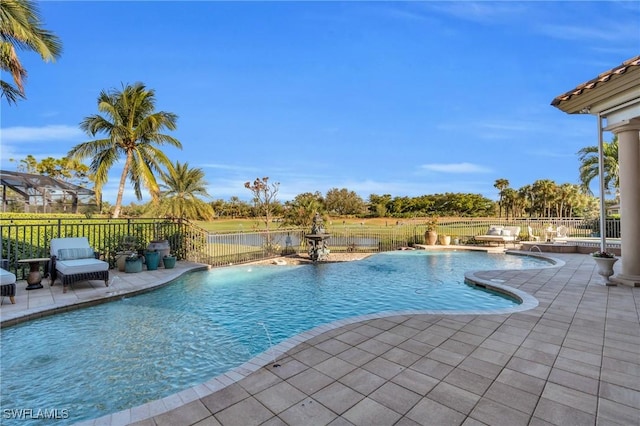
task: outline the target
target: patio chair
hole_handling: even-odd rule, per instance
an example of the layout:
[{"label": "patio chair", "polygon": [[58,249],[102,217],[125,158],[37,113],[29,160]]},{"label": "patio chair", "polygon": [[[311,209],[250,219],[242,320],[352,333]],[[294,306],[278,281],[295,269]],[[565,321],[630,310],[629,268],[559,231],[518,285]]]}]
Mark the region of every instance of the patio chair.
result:
[{"label": "patio chair", "polygon": [[540,241],[540,236],[536,236],[533,232],[533,230],[531,226],[528,226],[528,236],[530,241]]},{"label": "patio chair", "polygon": [[63,292],[66,293],[68,286],[77,281],[92,280],[104,280],[106,286],[108,286],[109,278],[109,264],[97,258],[97,254],[90,246],[87,237],[76,237],[72,238],[55,238],[50,241],[50,251],[51,257],[49,269],[52,286],[58,277],[63,285]]},{"label": "patio chair", "polygon": [[8,296],[12,304],[15,304],[16,284],[16,275],[4,269],[0,269],[0,293],[3,299]]},{"label": "patio chair", "polygon": [[565,243],[567,242],[567,238],[568,228],[565,226],[558,226],[558,227],[556,231],[556,236],[552,238],[553,243]]}]

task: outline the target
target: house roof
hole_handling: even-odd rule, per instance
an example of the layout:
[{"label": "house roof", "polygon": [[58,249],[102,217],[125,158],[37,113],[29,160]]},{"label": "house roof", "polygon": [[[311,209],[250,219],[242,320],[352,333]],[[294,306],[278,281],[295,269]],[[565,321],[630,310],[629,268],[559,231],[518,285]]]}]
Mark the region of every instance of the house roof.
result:
[{"label": "house roof", "polygon": [[48,176],[0,170],[0,185],[9,187],[22,193],[31,193],[31,191],[36,191],[40,193],[44,190],[56,192],[61,192],[74,193],[78,195],[95,196],[94,191],[88,189],[71,183],[52,178]]},{"label": "house roof", "polygon": [[585,112],[584,109],[588,109],[594,104],[602,101],[603,94],[607,99],[613,95],[629,93],[627,97],[637,97],[640,93],[640,56],[636,56],[609,70],[600,74],[595,78],[579,85],[575,88],[554,98],[551,105],[569,113],[578,113]]},{"label": "house roof", "polygon": [[[67,182],[55,179],[48,176],[0,170],[0,186],[9,188],[21,197],[27,202],[36,198],[42,200],[46,200],[47,205],[55,201],[75,204],[78,202],[85,205],[94,204],[95,192],[86,188]],[[4,190],[1,197],[4,205],[7,201],[6,194]]]}]

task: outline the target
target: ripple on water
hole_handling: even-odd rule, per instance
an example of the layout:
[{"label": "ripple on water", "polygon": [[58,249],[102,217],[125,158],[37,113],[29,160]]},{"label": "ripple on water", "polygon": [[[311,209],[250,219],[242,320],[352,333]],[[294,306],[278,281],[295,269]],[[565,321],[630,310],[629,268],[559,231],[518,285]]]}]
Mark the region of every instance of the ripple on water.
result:
[{"label": "ripple on water", "polygon": [[[471,310],[504,308],[517,305],[513,300],[465,285],[462,273],[469,270],[536,267],[547,263],[521,256],[493,256],[479,253],[453,252],[434,253],[402,251],[375,255],[357,262],[295,266],[241,266],[190,273],[170,285],[146,294],[98,306],[39,319],[1,330],[1,384],[2,408],[68,408],[72,418],[55,424],[68,424],[114,412],[160,398],[203,382],[243,363],[252,357],[269,349],[269,338],[276,344],[298,333],[335,320],[379,312],[403,310]],[[3,425],[43,424],[37,421],[3,419]],[[268,326],[268,337],[260,322]]]}]

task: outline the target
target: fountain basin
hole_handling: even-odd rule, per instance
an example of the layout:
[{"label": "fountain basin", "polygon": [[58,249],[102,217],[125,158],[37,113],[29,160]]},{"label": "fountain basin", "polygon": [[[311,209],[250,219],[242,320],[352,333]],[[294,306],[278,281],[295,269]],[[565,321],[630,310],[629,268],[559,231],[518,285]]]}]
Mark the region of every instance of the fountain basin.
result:
[{"label": "fountain basin", "polygon": [[529,242],[522,242],[521,250],[526,251],[537,251],[536,246],[541,252],[560,253],[578,253],[577,246],[564,243],[548,243],[531,241]]},{"label": "fountain basin", "polygon": [[305,234],[305,238],[308,239],[312,240],[321,241],[330,238],[330,234]]}]

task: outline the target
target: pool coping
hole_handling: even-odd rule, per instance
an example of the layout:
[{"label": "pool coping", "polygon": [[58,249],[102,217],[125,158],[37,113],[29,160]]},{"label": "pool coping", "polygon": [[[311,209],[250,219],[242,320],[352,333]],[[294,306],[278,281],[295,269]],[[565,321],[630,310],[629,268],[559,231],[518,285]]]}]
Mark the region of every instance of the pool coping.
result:
[{"label": "pool coping", "polygon": [[[480,272],[503,271],[519,271],[512,269],[467,271],[464,279],[469,285],[482,287],[508,295],[522,301],[519,305],[514,307],[489,310],[411,310],[387,311],[350,317],[317,326],[284,340],[229,371],[220,374],[202,383],[164,397],[133,407],[99,417],[74,423],[75,426],[88,426],[96,424],[108,424],[112,425],[127,424],[148,419],[208,396],[240,381],[264,367],[270,365],[274,368],[278,367],[277,360],[290,350],[324,333],[346,326],[366,321],[396,316],[409,315],[489,315],[516,313],[536,308],[539,304],[536,298],[521,290],[499,283],[496,279],[488,280],[475,275]],[[505,254],[535,257],[550,261],[550,265],[527,269],[538,270],[563,267],[565,263],[563,260],[540,253],[533,253],[516,250],[506,250]]]},{"label": "pool coping", "polygon": [[[95,294],[72,303],[56,303],[52,306],[42,306],[34,308],[21,312],[5,314],[0,311],[2,317],[0,320],[0,329],[7,327],[13,326],[36,319],[57,314],[98,305],[145,293],[155,290],[168,285],[188,273],[195,271],[211,269],[208,265],[200,264],[189,264],[184,268],[178,269],[166,280],[153,283],[144,284],[131,290],[122,290],[108,291],[113,287],[100,287],[106,290],[106,296],[97,292]],[[119,276],[117,275],[111,275],[110,281]]]}]

